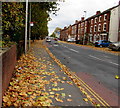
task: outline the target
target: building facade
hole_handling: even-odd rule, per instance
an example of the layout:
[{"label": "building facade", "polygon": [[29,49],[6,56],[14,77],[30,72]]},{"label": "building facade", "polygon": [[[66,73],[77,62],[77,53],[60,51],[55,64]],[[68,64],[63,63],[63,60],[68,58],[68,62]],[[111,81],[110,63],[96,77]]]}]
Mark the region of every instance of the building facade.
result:
[{"label": "building facade", "polygon": [[[66,39],[67,40],[67,38],[75,38],[77,40],[82,41],[83,44],[87,44],[85,43],[90,42],[94,43],[95,41],[102,40],[107,40],[115,42],[116,41],[120,41],[120,4],[116,6],[106,10],[102,12],[98,11],[97,10],[96,14],[86,19],[85,20],[83,16],[80,21],[75,20],[75,24],[71,25],[67,28],[63,28],[65,29],[61,30],[61,38],[63,41],[62,37]],[[63,37],[62,35],[63,33],[64,35]],[[65,37],[66,35],[66,38]]]},{"label": "building facade", "polygon": [[60,33],[60,40],[65,41],[67,41],[68,37],[68,28],[67,27],[63,27],[65,28],[61,30]]},{"label": "building facade", "polygon": [[112,9],[111,8],[110,22],[109,36],[109,40],[112,42],[115,42],[120,41],[119,34],[120,18],[120,9],[119,11],[120,7],[120,4],[119,6]]}]

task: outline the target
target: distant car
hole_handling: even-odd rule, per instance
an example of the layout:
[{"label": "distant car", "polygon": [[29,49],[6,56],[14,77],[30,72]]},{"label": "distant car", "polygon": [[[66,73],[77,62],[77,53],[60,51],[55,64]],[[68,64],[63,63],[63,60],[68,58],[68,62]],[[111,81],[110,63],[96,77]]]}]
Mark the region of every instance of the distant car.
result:
[{"label": "distant car", "polygon": [[46,42],[51,42],[51,39],[47,38],[46,37]]},{"label": "distant car", "polygon": [[77,41],[73,38],[70,38],[66,41],[69,42],[74,42]]},{"label": "distant car", "polygon": [[113,50],[117,50],[120,51],[120,42],[113,42],[109,44],[109,48]]},{"label": "distant car", "polygon": [[108,47],[111,42],[106,40],[100,40],[95,42],[95,47]]}]

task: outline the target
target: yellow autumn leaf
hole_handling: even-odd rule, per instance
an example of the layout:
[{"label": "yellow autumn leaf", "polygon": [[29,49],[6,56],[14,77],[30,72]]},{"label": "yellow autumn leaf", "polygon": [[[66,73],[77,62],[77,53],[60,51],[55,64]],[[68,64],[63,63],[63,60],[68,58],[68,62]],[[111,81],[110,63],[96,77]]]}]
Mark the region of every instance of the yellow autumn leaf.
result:
[{"label": "yellow autumn leaf", "polygon": [[28,95],[24,92],[20,92],[22,93],[20,93],[18,94],[22,96],[26,96]]},{"label": "yellow autumn leaf", "polygon": [[55,98],[55,100],[59,102],[63,102],[64,101],[58,98]]},{"label": "yellow autumn leaf", "polygon": [[87,98],[83,98],[84,101],[87,102],[88,102],[88,99]]},{"label": "yellow autumn leaf", "polygon": [[71,99],[67,99],[68,102],[69,100],[69,102],[73,100]]},{"label": "yellow autumn leaf", "polygon": [[115,79],[120,79],[120,76],[119,75],[115,75]]},{"label": "yellow autumn leaf", "polygon": [[9,100],[9,98],[5,96],[3,96],[3,100],[4,102],[8,102]]}]

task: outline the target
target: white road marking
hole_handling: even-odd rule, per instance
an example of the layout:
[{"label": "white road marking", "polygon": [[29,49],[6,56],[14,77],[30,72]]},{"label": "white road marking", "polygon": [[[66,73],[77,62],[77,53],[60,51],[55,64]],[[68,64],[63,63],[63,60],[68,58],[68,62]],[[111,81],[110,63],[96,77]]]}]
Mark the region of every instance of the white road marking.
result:
[{"label": "white road marking", "polygon": [[[102,61],[106,62],[106,61],[94,56],[90,55],[89,56],[91,57],[99,60]],[[108,62],[110,63],[118,66],[119,64],[112,62]]]},{"label": "white road marking", "polygon": [[71,49],[64,45],[62,46],[66,48],[67,48],[72,51],[77,52],[75,53],[79,53],[79,51],[72,49]]},{"label": "white road marking", "polygon": [[112,62],[108,62],[111,63],[115,65],[119,65],[119,64]]},{"label": "white road marking", "polygon": [[52,45],[55,46],[59,46],[57,45]]},{"label": "white road marking", "polygon": [[79,53],[79,52],[73,49],[68,49],[77,53]]}]

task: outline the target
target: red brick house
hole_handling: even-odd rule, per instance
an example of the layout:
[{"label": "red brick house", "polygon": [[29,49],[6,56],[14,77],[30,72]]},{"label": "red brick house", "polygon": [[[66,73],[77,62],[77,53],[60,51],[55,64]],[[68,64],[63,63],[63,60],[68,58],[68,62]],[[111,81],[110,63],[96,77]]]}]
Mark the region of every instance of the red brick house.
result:
[{"label": "red brick house", "polygon": [[109,25],[110,17],[110,12],[111,11],[107,10],[101,13],[100,11],[98,11],[95,13],[97,14],[93,16],[89,18],[88,19],[88,26],[89,24],[88,28],[89,27],[88,33],[89,37],[89,41],[94,43],[95,41],[100,40],[108,40]]},{"label": "red brick house", "polygon": [[76,39],[77,36],[78,26],[77,24],[78,22],[76,19],[75,24],[71,25],[71,31],[70,38],[72,38]]},{"label": "red brick house", "polygon": [[63,27],[65,28],[61,30],[60,33],[60,40],[65,41],[67,41],[68,37],[68,28],[67,27]]},{"label": "red brick house", "polygon": [[[110,21],[111,9],[115,8],[117,6],[113,7],[102,12],[102,13],[99,11],[96,12],[96,14],[86,19],[85,20],[83,16],[80,21],[77,21],[76,19],[75,24],[71,25],[67,28],[64,28],[61,32],[61,39],[64,40],[68,39],[69,38],[75,38],[75,39],[80,41],[81,39],[82,41],[82,43],[85,44],[88,42],[92,42],[93,43],[98,40],[109,40],[109,35]],[[118,40],[120,40],[120,27],[119,25]],[[120,24],[120,21],[119,22]]]}]

